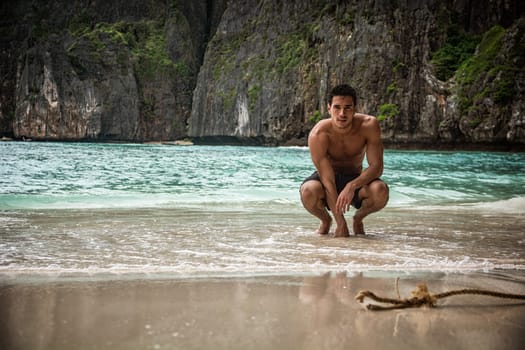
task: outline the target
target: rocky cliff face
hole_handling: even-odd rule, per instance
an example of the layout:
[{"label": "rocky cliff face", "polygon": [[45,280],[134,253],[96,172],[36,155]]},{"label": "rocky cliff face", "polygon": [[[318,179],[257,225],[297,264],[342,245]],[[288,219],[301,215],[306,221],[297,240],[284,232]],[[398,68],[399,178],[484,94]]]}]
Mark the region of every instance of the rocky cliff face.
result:
[{"label": "rocky cliff face", "polygon": [[[191,111],[191,97],[210,31],[216,26],[225,4],[218,0],[212,8],[204,2],[182,1],[141,1],[137,0],[115,1],[25,1],[3,5],[2,29],[9,35],[2,43],[2,66],[5,78],[2,88],[1,125],[3,133],[49,140],[114,140],[141,141],[174,139],[186,135],[186,123]],[[9,34],[14,27],[18,30]]]},{"label": "rocky cliff face", "polygon": [[[213,136],[261,137],[270,142],[304,144],[306,135],[315,121],[326,114],[325,97],[328,90],[337,83],[350,83],[360,91],[359,110],[381,118],[385,142],[393,144],[486,143],[524,143],[523,132],[524,110],[523,106],[524,54],[523,20],[518,20],[523,12],[518,2],[486,1],[474,5],[467,1],[444,2],[440,1],[267,1],[245,0],[228,7],[215,35],[209,44],[194,94],[192,114],[189,123],[189,135],[206,140]],[[438,79],[432,53],[439,53],[441,48],[450,47],[453,52],[462,50],[462,41],[473,42],[466,39],[476,40],[480,47],[473,46],[468,60],[458,61],[452,75]],[[478,58],[488,55],[483,45],[492,45],[492,57]],[[492,29],[498,31],[497,38],[486,38]]]},{"label": "rocky cliff face", "polygon": [[25,0],[13,5],[2,4],[2,69],[0,133],[46,139],[151,141],[190,137],[199,142],[241,142],[279,144],[305,144],[307,134],[317,120],[326,114],[326,92],[337,83],[350,83],[359,90],[359,111],[377,116],[381,121],[385,143],[393,144],[472,144],[525,145],[525,113],[524,104],[525,68],[524,5],[519,0],[447,1],[430,0],[380,1],[291,0],[179,1],[61,1]]}]

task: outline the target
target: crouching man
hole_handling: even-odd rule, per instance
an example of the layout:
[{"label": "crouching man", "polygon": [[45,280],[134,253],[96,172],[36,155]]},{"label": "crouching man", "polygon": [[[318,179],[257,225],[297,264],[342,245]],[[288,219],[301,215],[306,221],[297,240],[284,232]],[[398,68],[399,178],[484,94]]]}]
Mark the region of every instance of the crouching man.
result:
[{"label": "crouching man", "polygon": [[[388,185],[379,178],[383,171],[383,148],[379,123],[375,117],[356,113],[357,93],[350,85],[338,85],[333,88],[328,97],[328,111],[331,118],[322,120],[316,124],[309,135],[308,144],[312,160],[316,170],[312,175],[305,179],[300,188],[301,200],[306,210],[320,220],[320,225],[316,233],[323,234],[328,234],[332,223],[332,218],[327,210],[331,211],[336,223],[335,237],[349,237],[349,229],[344,215],[352,206],[357,209],[353,217],[353,234],[364,234],[363,219],[370,214],[378,211],[385,207],[389,197]],[[363,170],[363,162],[365,154],[369,166]]]}]

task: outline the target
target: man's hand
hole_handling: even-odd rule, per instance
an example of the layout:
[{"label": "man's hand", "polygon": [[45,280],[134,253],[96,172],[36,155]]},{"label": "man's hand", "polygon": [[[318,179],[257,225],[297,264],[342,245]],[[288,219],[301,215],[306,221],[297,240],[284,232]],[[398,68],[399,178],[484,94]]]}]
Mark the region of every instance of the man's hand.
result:
[{"label": "man's hand", "polygon": [[337,199],[335,213],[342,214],[343,214],[351,209],[350,208],[354,195],[355,191],[354,186],[351,185],[351,183],[348,183],[343,190],[339,195]]}]

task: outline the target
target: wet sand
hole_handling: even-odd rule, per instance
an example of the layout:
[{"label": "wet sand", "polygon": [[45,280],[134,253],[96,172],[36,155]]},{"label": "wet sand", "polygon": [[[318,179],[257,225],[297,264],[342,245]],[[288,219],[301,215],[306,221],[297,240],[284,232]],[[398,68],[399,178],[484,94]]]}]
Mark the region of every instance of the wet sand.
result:
[{"label": "wet sand", "polygon": [[82,278],[44,278],[0,276],[0,349],[304,349],[522,349],[525,342],[525,302],[484,296],[455,296],[441,300],[438,307],[375,312],[367,310],[353,298],[363,288],[382,296],[396,297],[396,277],[400,295],[407,298],[418,282],[425,281],[433,293],[465,288],[479,288],[511,293],[525,294],[525,274],[513,272],[464,274],[460,273],[391,273],[368,272],[349,276],[343,273],[330,273],[320,276],[282,276],[174,279],[168,276],[123,278],[118,276]]}]

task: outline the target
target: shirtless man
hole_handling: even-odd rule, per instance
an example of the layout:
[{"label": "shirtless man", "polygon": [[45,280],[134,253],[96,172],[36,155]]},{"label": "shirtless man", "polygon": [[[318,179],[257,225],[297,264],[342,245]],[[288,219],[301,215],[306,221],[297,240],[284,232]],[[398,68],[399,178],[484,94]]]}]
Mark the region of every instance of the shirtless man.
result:
[{"label": "shirtless man", "polygon": [[[379,123],[375,117],[362,114],[355,112],[357,99],[356,92],[353,88],[347,85],[338,85],[332,89],[328,98],[327,108],[331,118],[322,120],[312,129],[308,140],[311,157],[317,171],[304,181],[300,189],[301,199],[305,209],[321,221],[317,234],[328,234],[331,226],[332,220],[327,208],[332,211],[336,224],[335,237],[349,237],[349,230],[344,215],[349,210],[351,205],[357,209],[353,218],[353,234],[364,234],[363,220],[366,216],[383,208],[387,204],[389,193],[388,185],[379,179],[383,171],[383,148]],[[362,165],[365,154],[369,165],[364,171]]]}]

